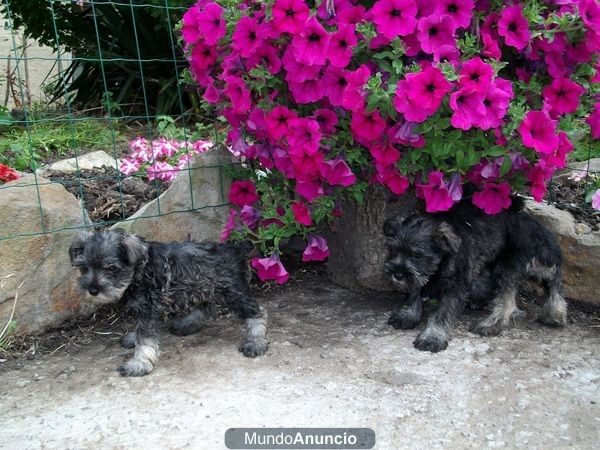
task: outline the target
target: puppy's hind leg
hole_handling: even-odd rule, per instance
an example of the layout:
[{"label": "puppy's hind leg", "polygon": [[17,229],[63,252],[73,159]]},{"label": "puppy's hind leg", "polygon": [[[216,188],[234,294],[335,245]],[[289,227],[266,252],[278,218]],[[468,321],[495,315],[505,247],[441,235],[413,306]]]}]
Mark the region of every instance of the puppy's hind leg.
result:
[{"label": "puppy's hind leg", "polygon": [[200,309],[196,309],[187,315],[173,320],[169,329],[172,334],[179,336],[185,336],[197,333],[201,330],[206,320],[206,313]]},{"label": "puppy's hind leg", "polygon": [[399,310],[393,313],[392,313],[387,323],[397,329],[413,329],[418,325],[422,317],[422,310],[423,300],[420,293],[413,293],[409,295],[406,305],[405,303]]},{"label": "puppy's hind leg", "polygon": [[528,274],[534,271],[536,276],[540,279],[544,287],[546,298],[543,307],[543,314],[537,319],[542,323],[549,326],[553,326],[557,327],[566,325],[567,313],[567,304],[562,295],[562,287],[560,270],[557,266],[547,267],[539,266],[534,259],[528,270]]}]

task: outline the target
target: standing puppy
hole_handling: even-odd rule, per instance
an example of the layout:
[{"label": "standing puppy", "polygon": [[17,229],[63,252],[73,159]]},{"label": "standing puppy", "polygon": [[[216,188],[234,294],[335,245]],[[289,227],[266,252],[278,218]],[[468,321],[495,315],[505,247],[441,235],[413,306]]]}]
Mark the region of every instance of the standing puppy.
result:
[{"label": "standing puppy", "polygon": [[268,342],[265,338],[267,315],[250,295],[247,277],[248,271],[244,256],[250,249],[223,244],[204,242],[165,243],[147,241],[120,230],[96,232],[83,232],[74,239],[70,248],[70,257],[73,265],[79,269],[78,288],[104,304],[124,299],[136,318],[135,329],[123,338],[122,345],[127,348],[135,348],[134,357],[119,368],[123,376],[140,376],[150,373],[157,362],[159,353],[158,324],[163,319],[169,319],[171,333],[178,335],[188,335],[199,331],[204,320],[215,310],[217,305],[223,305],[236,312],[246,320],[247,336],[239,349],[245,356],[254,357],[264,354],[268,348]]},{"label": "standing puppy", "polygon": [[408,302],[390,317],[389,323],[396,328],[409,329],[416,327],[421,319],[423,297],[436,299],[440,306],[429,319],[427,325],[414,342],[416,349],[437,352],[447,348],[451,332],[467,301],[493,298],[492,312],[487,318],[472,327],[472,331],[485,335],[496,335],[517,315],[522,314],[516,305],[517,285],[523,277],[535,278],[542,283],[546,293],[544,312],[540,320],[547,325],[563,326],[566,322],[567,305],[561,294],[561,251],[551,233],[533,218],[521,210],[523,202],[515,197],[511,210],[492,216],[486,214],[466,200],[460,203],[447,213],[389,218],[383,226],[389,251],[389,259],[384,266],[397,290],[407,294]]}]

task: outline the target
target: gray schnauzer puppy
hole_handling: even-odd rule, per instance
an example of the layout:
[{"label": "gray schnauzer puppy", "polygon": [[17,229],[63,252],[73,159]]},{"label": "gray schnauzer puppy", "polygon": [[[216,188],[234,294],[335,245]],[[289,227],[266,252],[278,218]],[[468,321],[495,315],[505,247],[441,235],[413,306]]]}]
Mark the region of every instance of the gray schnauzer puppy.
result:
[{"label": "gray schnauzer puppy", "polygon": [[407,294],[407,303],[390,317],[389,324],[398,329],[413,329],[421,320],[423,298],[437,299],[439,307],[429,319],[425,328],[415,340],[414,345],[419,350],[437,352],[447,348],[450,333],[467,301],[479,302],[493,297],[492,312],[488,317],[471,327],[471,331],[484,335],[497,335],[514,318],[523,313],[517,308],[516,297],[519,281],[525,277],[537,279],[545,289],[546,297],[540,321],[550,326],[562,326],[566,324],[567,305],[561,293],[561,252],[552,234],[537,221],[522,210],[522,199],[514,198],[511,210],[492,216],[485,214],[468,200],[464,200],[447,213],[389,218],[383,225],[390,256],[384,268],[390,276],[397,290]]},{"label": "gray schnauzer puppy", "polygon": [[268,348],[266,333],[267,314],[251,296],[248,284],[248,268],[244,257],[251,249],[242,245],[238,246],[205,242],[163,243],[148,241],[120,230],[93,232],[83,232],[75,237],[70,248],[70,257],[73,265],[79,268],[78,288],[102,303],[116,302],[123,297],[136,319],[135,330],[124,336],[122,343],[125,348],[135,348],[134,357],[119,368],[123,376],[142,376],[151,372],[158,359],[159,351],[158,327],[162,319],[167,319],[171,332],[177,335],[188,335],[199,331],[205,319],[214,314],[217,305],[225,306],[246,320],[246,339],[239,349],[245,356],[254,357],[264,354]]}]

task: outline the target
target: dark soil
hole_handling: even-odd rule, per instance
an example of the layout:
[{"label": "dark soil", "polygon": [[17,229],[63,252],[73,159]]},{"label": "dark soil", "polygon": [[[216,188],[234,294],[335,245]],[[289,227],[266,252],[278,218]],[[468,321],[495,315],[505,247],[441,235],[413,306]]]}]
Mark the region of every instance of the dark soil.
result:
[{"label": "dark soil", "polygon": [[78,198],[83,200],[84,206],[87,210],[92,221],[102,226],[107,226],[113,223],[127,218],[139,210],[143,205],[159,196],[169,186],[161,182],[154,181],[150,184],[137,177],[125,177],[113,168],[104,167],[104,170],[85,170],[71,174],[56,174],[47,176],[53,181],[63,184],[67,190]]},{"label": "dark soil", "polygon": [[554,180],[548,184],[548,193],[546,197],[547,201],[559,209],[564,210],[572,214],[577,221],[587,224],[594,230],[600,230],[600,212],[592,208],[591,204],[585,202],[585,185],[578,183],[569,184]]}]

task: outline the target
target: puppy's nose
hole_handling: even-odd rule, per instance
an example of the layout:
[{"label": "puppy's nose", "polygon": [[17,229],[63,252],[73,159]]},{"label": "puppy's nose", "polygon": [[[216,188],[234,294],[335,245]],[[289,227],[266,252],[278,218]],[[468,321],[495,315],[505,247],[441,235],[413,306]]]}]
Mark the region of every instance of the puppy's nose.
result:
[{"label": "puppy's nose", "polygon": [[92,286],[88,288],[88,291],[90,295],[94,296],[98,295],[99,291],[98,287]]}]

